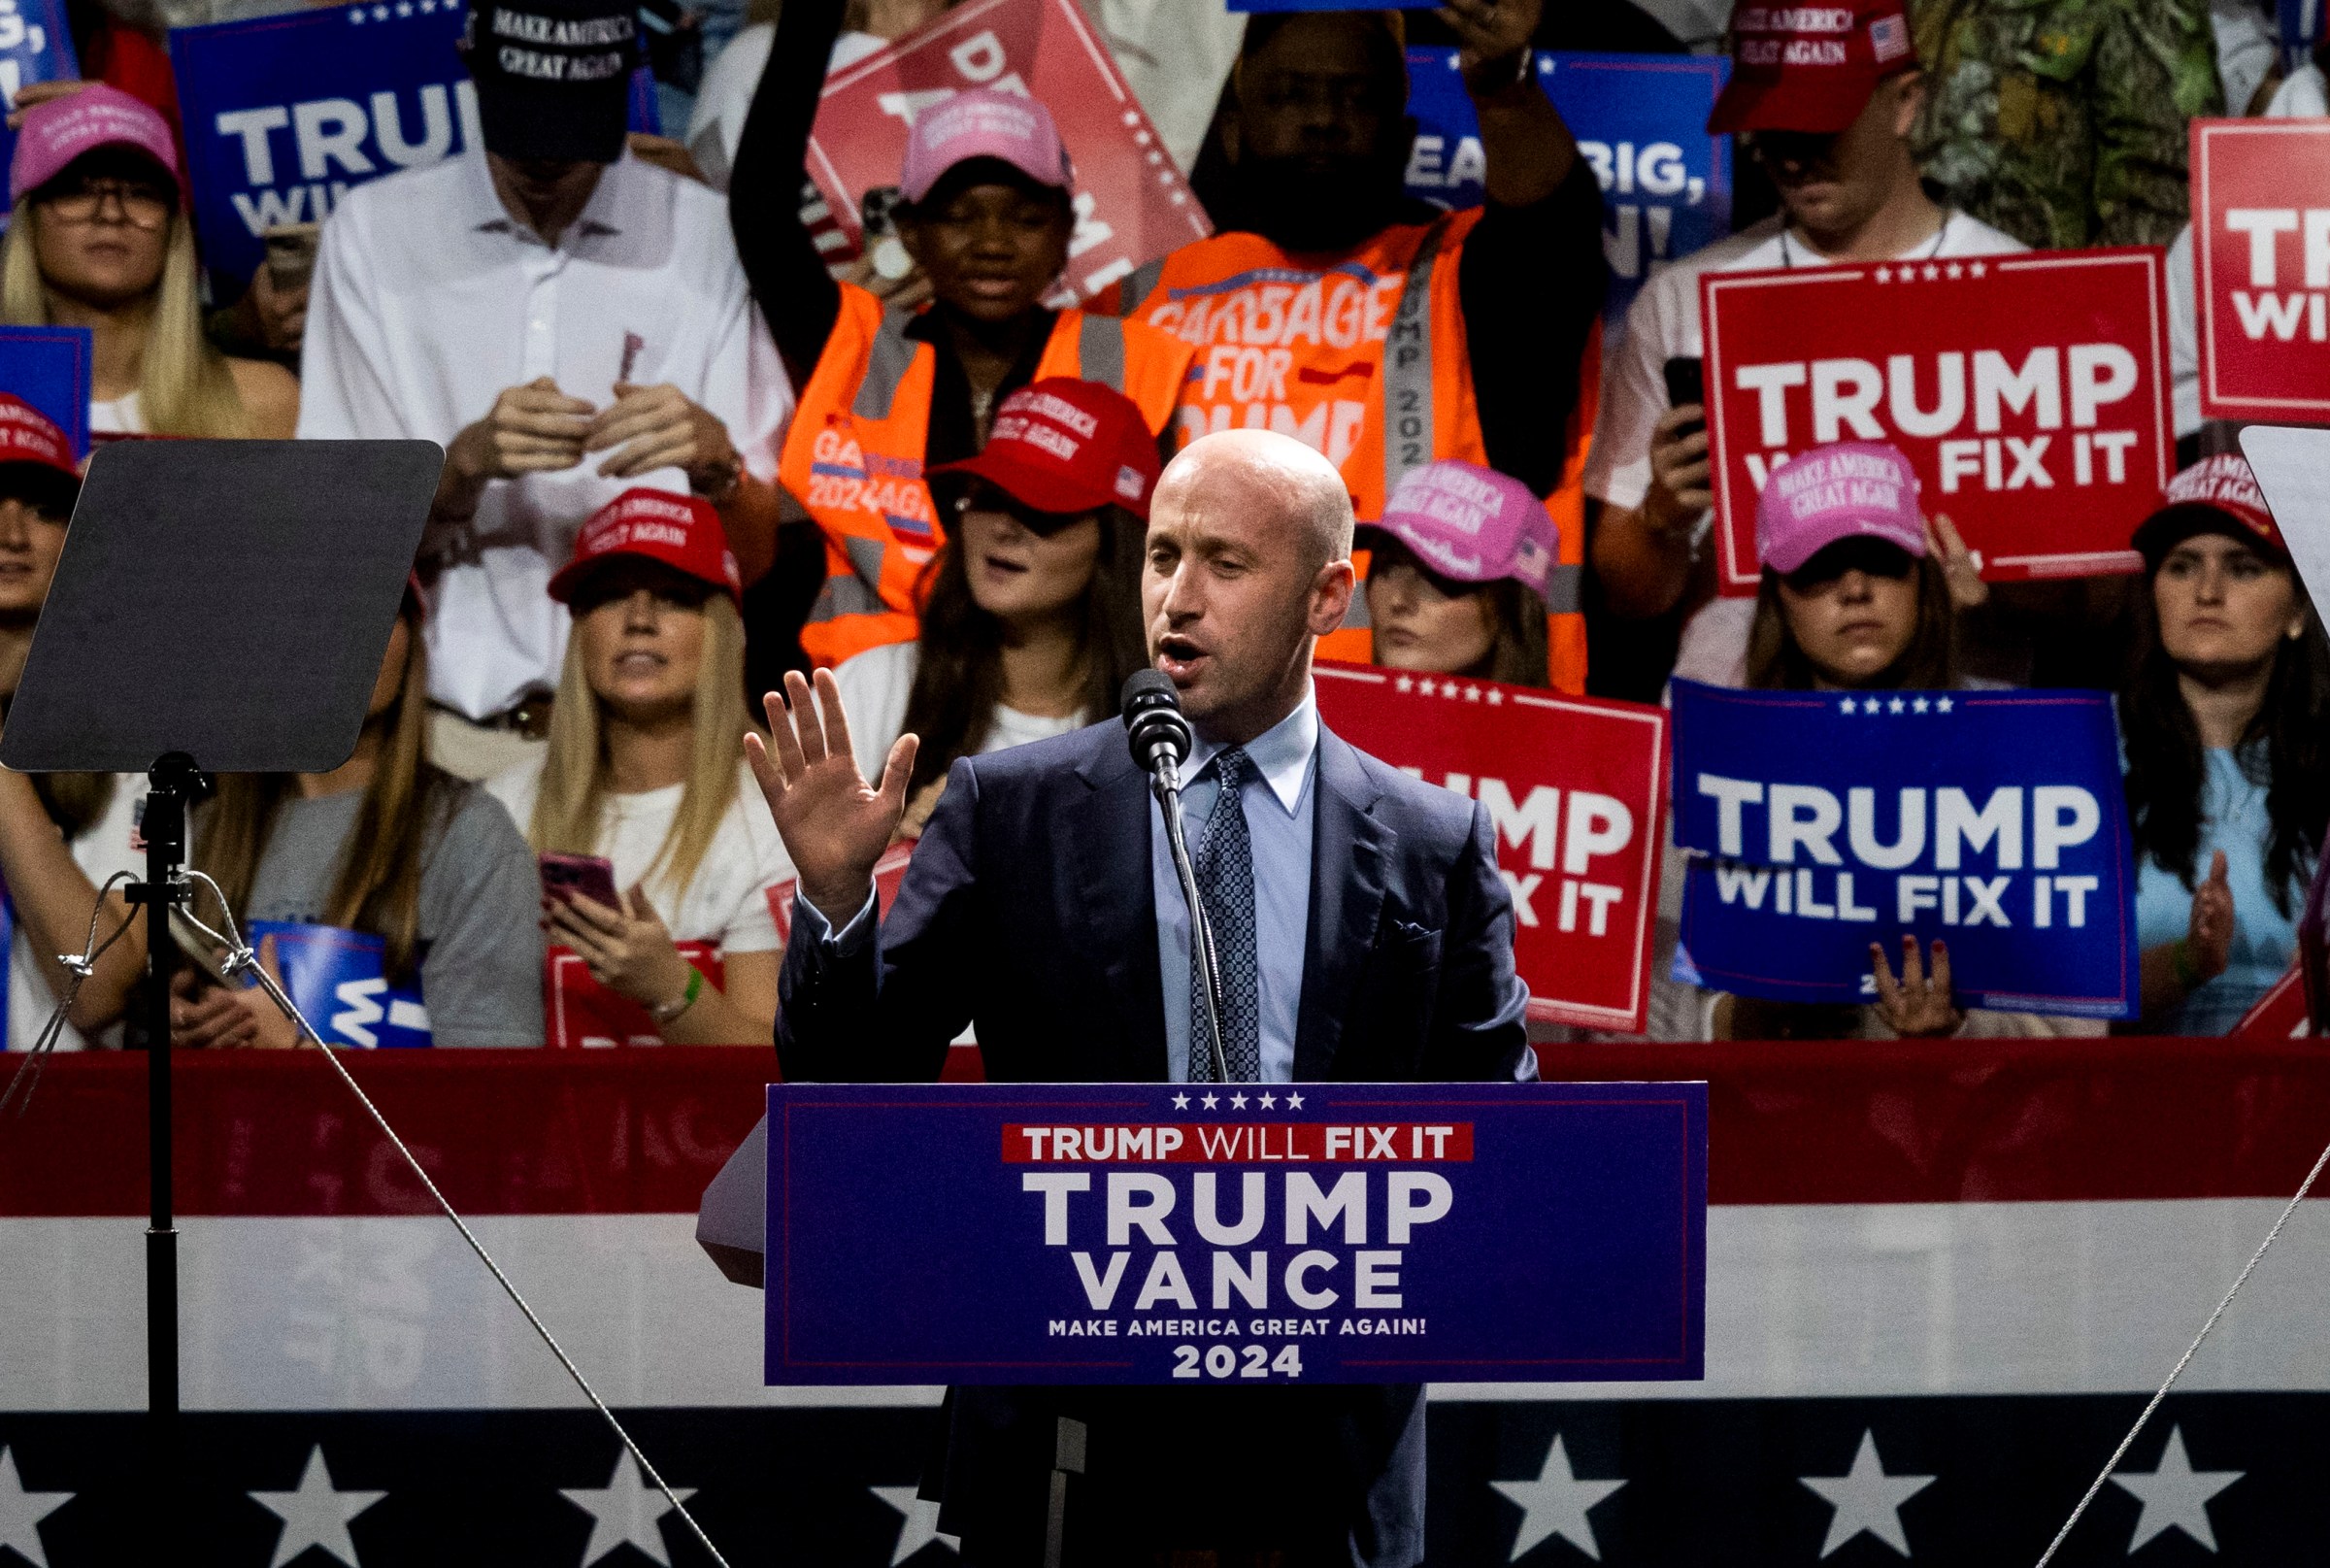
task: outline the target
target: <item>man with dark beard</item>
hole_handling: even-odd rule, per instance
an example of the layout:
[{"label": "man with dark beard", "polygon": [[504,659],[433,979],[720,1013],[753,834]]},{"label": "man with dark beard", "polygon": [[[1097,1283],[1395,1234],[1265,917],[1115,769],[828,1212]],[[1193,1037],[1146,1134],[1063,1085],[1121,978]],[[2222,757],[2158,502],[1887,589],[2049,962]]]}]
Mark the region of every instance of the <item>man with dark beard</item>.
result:
[{"label": "man with dark beard", "polygon": [[[1550,604],[1553,684],[1582,689],[1585,633],[1577,608],[1583,535],[1581,471],[1592,426],[1605,274],[1598,183],[1539,81],[1530,47],[1543,0],[1454,0],[1438,14],[1461,41],[1460,69],[1479,115],[1486,204],[1451,215],[1406,197],[1402,181],[1414,139],[1398,12],[1264,13],[1251,17],[1218,128],[1228,174],[1214,215],[1223,231],[1136,272],[1122,286],[1123,309],[1198,346],[1178,412],[1184,439],[1228,428],[1266,428],[1295,437],[1324,453],[1343,473],[1360,519],[1374,520],[1402,473],[1437,459],[1459,458],[1511,474],[1548,501],[1563,546]],[[1365,659],[1366,629],[1347,623],[1320,651]]]}]

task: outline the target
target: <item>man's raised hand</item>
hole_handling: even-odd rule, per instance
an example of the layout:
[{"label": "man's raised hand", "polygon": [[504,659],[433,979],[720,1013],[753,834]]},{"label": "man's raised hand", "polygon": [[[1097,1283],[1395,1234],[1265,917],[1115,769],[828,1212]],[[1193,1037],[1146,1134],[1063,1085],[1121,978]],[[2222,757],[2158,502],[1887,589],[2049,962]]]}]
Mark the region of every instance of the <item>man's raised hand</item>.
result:
[{"label": "man's raised hand", "polygon": [[769,692],[763,697],[770,741],[750,732],[744,738],[747,756],[797,872],[799,891],[837,930],[856,916],[871,893],[873,868],[888,847],[901,817],[918,742],[913,734],[901,736],[890,750],[878,786],[870,785],[858,772],[839,690],[829,670],[818,670],[813,684],[796,671],[784,677],[784,693]]}]

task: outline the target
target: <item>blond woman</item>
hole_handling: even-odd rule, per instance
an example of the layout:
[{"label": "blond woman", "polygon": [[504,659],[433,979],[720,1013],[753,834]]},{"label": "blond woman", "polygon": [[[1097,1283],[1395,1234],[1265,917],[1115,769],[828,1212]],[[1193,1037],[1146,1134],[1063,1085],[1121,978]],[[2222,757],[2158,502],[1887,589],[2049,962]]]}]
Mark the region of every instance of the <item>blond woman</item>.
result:
[{"label": "blond woman", "polygon": [[[544,755],[488,783],[538,851],[602,856],[614,864],[617,905],[568,892],[543,900],[550,939],[581,955],[599,984],[645,1008],[671,1044],[770,1044],[777,1002],[780,947],[767,889],[794,875],[767,810],[745,769],[744,641],[738,570],[714,509],[700,498],[634,488],[593,516],[549,590],[572,611],[573,623]],[[679,941],[716,944],[725,977],[716,984],[677,950]]]},{"label": "blond woman", "polygon": [[25,113],[9,179],[14,212],[0,264],[0,316],[9,325],[86,326],[93,335],[91,429],[100,433],[211,437],[291,437],[296,421],[300,384],[286,370],[265,361],[226,358],[204,338],[195,246],[175,147],[166,120],[143,102],[102,83],[41,102]]}]

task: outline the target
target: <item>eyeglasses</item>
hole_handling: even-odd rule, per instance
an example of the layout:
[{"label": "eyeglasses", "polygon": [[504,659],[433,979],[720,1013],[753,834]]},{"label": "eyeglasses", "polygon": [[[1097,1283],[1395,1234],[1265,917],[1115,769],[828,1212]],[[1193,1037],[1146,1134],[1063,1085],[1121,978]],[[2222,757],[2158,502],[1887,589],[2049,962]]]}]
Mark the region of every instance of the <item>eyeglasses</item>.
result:
[{"label": "eyeglasses", "polygon": [[161,186],[142,182],[95,178],[40,198],[42,205],[61,222],[76,224],[97,221],[107,199],[111,197],[124,221],[142,230],[159,230],[168,219],[175,205],[174,194]]}]

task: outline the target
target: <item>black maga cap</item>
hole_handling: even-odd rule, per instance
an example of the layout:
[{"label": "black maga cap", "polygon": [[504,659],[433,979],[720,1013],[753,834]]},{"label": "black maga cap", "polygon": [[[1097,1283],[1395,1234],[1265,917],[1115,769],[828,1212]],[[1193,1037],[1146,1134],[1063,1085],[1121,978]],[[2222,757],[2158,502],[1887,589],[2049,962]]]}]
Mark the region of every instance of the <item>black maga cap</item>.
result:
[{"label": "black maga cap", "polygon": [[469,68],[477,85],[483,142],[488,150],[516,160],[614,162],[620,156],[627,125],[627,83],[640,59],[635,8],[601,0],[471,0],[463,41]]}]

